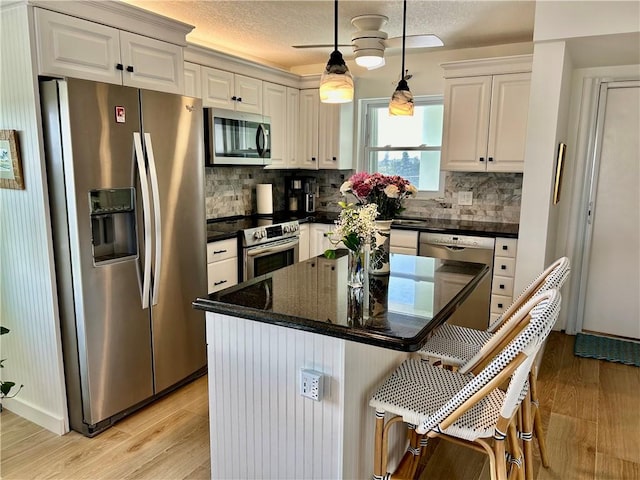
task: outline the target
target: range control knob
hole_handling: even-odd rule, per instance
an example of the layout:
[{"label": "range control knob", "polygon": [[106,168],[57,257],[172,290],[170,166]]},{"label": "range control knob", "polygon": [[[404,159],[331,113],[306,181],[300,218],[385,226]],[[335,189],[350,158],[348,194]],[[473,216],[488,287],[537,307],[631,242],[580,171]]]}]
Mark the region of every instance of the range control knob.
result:
[{"label": "range control knob", "polygon": [[288,233],[293,230],[292,229],[289,225],[284,225],[283,227],[283,231],[284,233]]},{"label": "range control knob", "polygon": [[256,232],[255,230],[253,237],[256,239],[262,239],[265,235],[265,234],[264,230],[257,230]]}]

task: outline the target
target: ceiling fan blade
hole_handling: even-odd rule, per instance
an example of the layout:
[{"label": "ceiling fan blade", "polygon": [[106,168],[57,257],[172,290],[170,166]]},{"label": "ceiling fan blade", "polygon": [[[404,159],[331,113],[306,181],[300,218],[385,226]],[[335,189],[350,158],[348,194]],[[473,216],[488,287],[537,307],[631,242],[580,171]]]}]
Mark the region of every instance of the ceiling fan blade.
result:
[{"label": "ceiling fan blade", "polygon": [[[292,48],[300,49],[321,48],[334,48],[334,44],[310,44],[308,45],[293,45]],[[352,45],[350,44],[338,44],[338,47],[349,47]]]},{"label": "ceiling fan blade", "polygon": [[[406,36],[406,48],[417,48],[438,47],[444,45],[441,39],[435,35],[431,34],[424,34],[420,35],[410,35]],[[385,41],[387,48],[402,48],[402,37],[393,37]]]}]

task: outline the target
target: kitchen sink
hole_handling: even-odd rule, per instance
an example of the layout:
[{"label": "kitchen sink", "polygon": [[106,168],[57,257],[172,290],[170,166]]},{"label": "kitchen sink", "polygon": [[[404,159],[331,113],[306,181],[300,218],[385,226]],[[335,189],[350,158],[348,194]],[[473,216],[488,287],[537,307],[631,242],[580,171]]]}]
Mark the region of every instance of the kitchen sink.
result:
[{"label": "kitchen sink", "polygon": [[407,226],[418,225],[423,226],[427,223],[423,220],[405,219],[394,219],[392,224],[401,225],[409,225]]}]

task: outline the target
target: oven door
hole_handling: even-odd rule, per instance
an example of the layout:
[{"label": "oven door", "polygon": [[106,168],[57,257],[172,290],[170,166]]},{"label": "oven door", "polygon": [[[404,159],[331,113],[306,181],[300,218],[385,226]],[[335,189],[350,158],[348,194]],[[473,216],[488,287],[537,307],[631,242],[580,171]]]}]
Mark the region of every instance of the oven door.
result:
[{"label": "oven door", "polygon": [[256,277],[296,263],[299,261],[299,239],[296,237],[277,241],[253,247],[245,248],[243,260],[244,265],[243,278],[244,281],[252,279]]}]

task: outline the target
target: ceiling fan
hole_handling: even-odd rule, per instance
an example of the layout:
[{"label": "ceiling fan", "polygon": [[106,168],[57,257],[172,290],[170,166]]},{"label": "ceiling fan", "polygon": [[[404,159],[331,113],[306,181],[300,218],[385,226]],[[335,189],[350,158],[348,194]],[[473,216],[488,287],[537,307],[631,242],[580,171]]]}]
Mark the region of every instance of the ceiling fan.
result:
[{"label": "ceiling fan", "polygon": [[[390,38],[381,28],[389,21],[387,16],[376,14],[359,15],[351,19],[351,23],[356,29],[352,36],[352,41],[350,45],[337,45],[343,47],[352,46],[355,56],[356,63],[369,69],[379,68],[384,65],[384,52],[386,48],[400,48],[402,44],[402,36]],[[423,34],[421,35],[409,35],[405,37],[406,48],[415,48],[436,47],[444,45],[440,38],[432,34]],[[313,44],[311,45],[294,45],[293,48],[333,48],[334,44]]]}]

